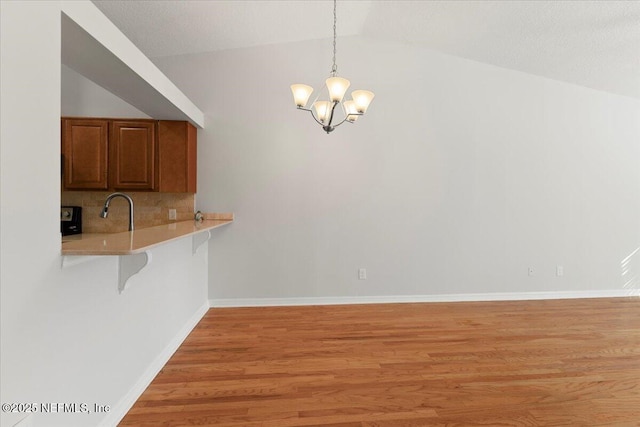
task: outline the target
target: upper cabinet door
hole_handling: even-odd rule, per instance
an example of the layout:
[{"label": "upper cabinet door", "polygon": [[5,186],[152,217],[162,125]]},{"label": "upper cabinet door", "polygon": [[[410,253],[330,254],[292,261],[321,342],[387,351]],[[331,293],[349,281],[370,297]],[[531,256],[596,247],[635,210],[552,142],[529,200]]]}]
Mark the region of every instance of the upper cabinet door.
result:
[{"label": "upper cabinet door", "polygon": [[158,187],[160,192],[181,193],[196,193],[196,151],[197,137],[196,128],[187,121],[158,121],[158,167],[159,183]]},{"label": "upper cabinet door", "polygon": [[106,190],[108,186],[107,174],[108,170],[108,121],[91,119],[65,119],[62,134],[62,140],[64,159],[64,189]]},{"label": "upper cabinet door", "polygon": [[155,190],[157,181],[156,154],[155,121],[113,121],[111,125],[109,165],[109,188],[127,190]]}]

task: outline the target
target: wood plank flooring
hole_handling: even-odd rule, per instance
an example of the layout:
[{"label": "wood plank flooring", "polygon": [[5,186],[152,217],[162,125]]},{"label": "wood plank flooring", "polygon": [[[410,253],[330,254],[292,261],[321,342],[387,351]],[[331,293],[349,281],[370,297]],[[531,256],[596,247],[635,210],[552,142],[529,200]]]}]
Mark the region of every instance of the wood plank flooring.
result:
[{"label": "wood plank flooring", "polygon": [[211,309],[121,422],[121,426],[204,426],[291,427],[297,426],[366,427],[471,426],[640,426],[640,297],[624,298],[497,302],[402,304]]}]

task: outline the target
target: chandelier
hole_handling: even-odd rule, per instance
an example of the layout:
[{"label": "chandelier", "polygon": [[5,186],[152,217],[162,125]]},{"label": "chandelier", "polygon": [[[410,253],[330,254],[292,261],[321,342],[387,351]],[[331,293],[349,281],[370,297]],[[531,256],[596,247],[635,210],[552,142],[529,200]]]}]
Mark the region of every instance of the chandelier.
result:
[{"label": "chandelier", "polygon": [[333,65],[330,73],[330,77],[326,79],[325,84],[313,100],[308,102],[310,97],[314,90],[311,86],[303,84],[296,84],[290,85],[297,109],[310,112],[315,121],[329,134],[338,126],[345,122],[354,123],[360,116],[364,115],[374,97],[374,93],[366,90],[354,90],[351,94],[352,99],[344,101],[344,97],[350,85],[350,81],[338,76],[336,61],[336,0],[334,0],[333,14],[334,18],[333,27]]}]

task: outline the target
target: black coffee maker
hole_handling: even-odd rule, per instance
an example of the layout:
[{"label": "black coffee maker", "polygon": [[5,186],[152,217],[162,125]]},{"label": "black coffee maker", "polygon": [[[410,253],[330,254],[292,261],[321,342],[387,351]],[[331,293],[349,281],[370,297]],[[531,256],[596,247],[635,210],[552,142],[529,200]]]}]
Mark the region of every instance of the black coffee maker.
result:
[{"label": "black coffee maker", "polygon": [[61,218],[61,232],[63,236],[77,234],[82,234],[82,208],[78,206],[62,206],[61,209],[60,220]]}]

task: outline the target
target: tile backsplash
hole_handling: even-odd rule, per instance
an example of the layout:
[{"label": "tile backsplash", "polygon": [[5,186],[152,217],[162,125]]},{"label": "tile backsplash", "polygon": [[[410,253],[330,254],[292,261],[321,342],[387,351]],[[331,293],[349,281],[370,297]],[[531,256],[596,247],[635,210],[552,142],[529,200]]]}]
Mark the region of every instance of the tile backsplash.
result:
[{"label": "tile backsplash", "polygon": [[[129,219],[128,202],[124,199],[119,197],[111,200],[108,217],[104,219],[99,216],[107,196],[112,192],[88,191],[62,191],[61,196],[61,206],[82,206],[83,233],[107,233],[127,231]],[[136,229],[175,222],[169,219],[169,209],[176,209],[176,221],[182,221],[194,218],[195,206],[195,194],[188,193],[125,192],[134,201],[134,223]]]}]

